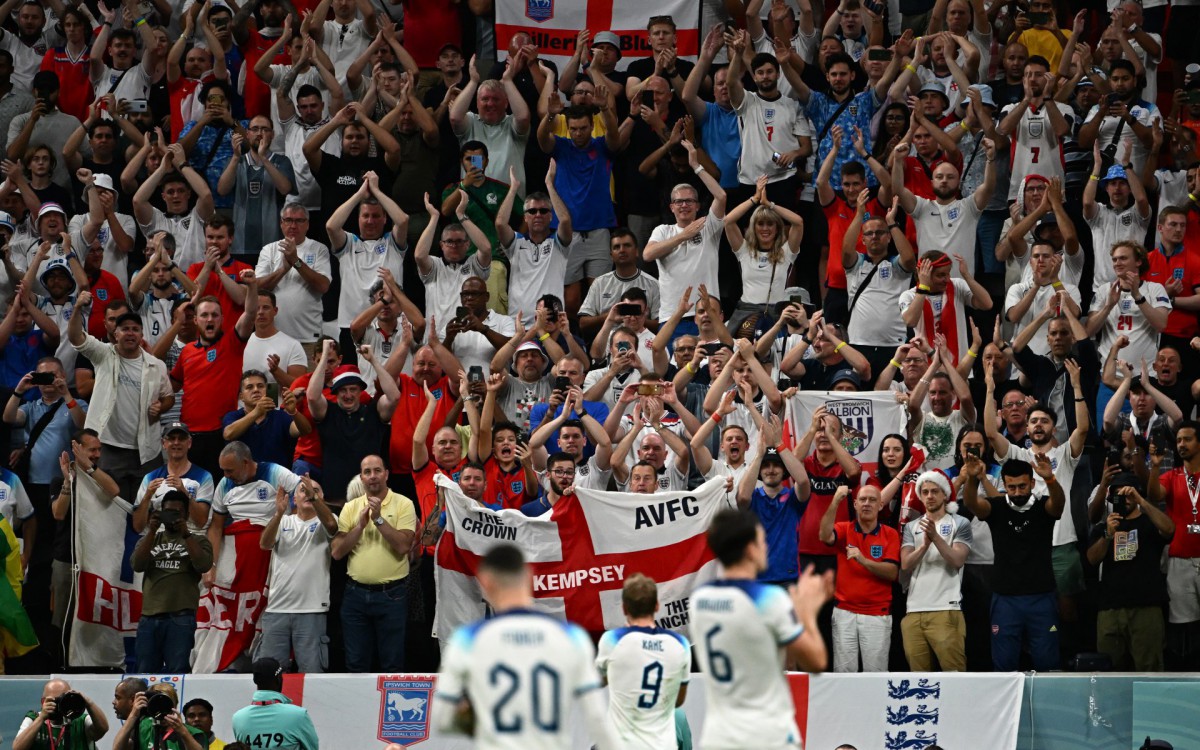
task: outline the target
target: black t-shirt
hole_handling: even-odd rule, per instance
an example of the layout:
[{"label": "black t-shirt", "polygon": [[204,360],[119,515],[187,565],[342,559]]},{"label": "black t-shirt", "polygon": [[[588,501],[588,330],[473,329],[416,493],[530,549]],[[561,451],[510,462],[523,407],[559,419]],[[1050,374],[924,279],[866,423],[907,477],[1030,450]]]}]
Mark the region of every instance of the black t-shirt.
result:
[{"label": "black t-shirt", "polygon": [[[1160,568],[1161,553],[1170,541],[1164,538],[1146,515],[1142,514],[1132,519],[1123,519],[1113,539],[1108,540],[1100,580],[1098,609],[1102,610],[1154,606],[1160,605],[1167,600],[1166,579]],[[1094,543],[1105,535],[1104,523],[1093,528],[1090,543]]]},{"label": "black t-shirt", "polygon": [[[1171,400],[1178,404],[1185,420],[1190,418],[1196,406],[1196,401],[1192,396],[1190,379],[1178,377],[1173,385],[1167,386],[1160,383],[1157,378],[1151,378],[1151,382]],[[1162,411],[1156,408],[1157,413]]]},{"label": "black t-shirt", "polygon": [[[631,61],[626,70],[626,80],[631,77],[644,81],[655,74],[655,59],[651,56]],[[676,71],[685,81],[694,68],[694,63],[677,57],[675,65]],[[615,82],[619,81],[615,76],[608,76]]]},{"label": "black t-shirt", "polygon": [[[459,153],[459,142],[450,124],[449,115],[449,106],[438,122],[440,139],[438,150],[438,165],[435,179],[432,184],[443,185],[458,179],[461,173]],[[423,104],[431,113],[435,113],[447,94],[448,87],[440,80],[425,93]],[[457,84],[461,88],[465,87],[469,79],[464,69]],[[469,111],[476,111],[475,101],[470,103]],[[423,202],[420,207],[423,211]]]},{"label": "black t-shirt", "polygon": [[1003,76],[987,83],[992,88],[993,96],[998,111],[1006,106],[1020,102],[1024,96],[1023,83],[1020,81],[1014,84],[1007,83]]},{"label": "black t-shirt", "polygon": [[992,567],[992,587],[995,594],[1010,595],[1042,594],[1054,591],[1056,587],[1052,561],[1052,540],[1055,521],[1045,510],[1048,497],[1036,497],[1027,511],[1017,511],[1010,506],[1005,496],[986,498],[992,509],[986,520],[991,531],[995,555],[995,563]]},{"label": "black t-shirt", "polygon": [[[360,156],[356,157],[322,154],[320,168],[314,175],[321,187],[322,197],[321,210],[325,216],[329,216],[359,190],[362,184],[362,176],[369,171],[375,171],[379,177],[380,186],[390,186],[394,178],[381,157]],[[353,211],[345,227],[345,231],[357,234],[357,211]]]},{"label": "black t-shirt", "polygon": [[322,485],[327,488],[331,498],[342,498],[348,484],[360,471],[360,461],[369,454],[381,454],[388,429],[379,416],[376,403],[373,399],[349,414],[336,403],[329,403],[325,419],[316,425],[323,449],[323,470]]}]

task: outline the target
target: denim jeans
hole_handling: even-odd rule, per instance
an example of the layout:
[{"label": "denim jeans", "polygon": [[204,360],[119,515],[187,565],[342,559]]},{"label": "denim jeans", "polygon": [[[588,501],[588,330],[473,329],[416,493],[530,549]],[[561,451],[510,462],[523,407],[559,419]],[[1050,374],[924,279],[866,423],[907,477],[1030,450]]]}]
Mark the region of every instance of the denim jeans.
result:
[{"label": "denim jeans", "polygon": [[271,657],[286,665],[293,655],[297,670],[302,673],[323,673],[328,667],[328,638],[326,634],[326,613],[264,612],[261,618],[262,636],[254,658]]},{"label": "denim jeans", "polygon": [[1004,274],[1006,264],[996,259],[995,248],[999,240],[1003,224],[1010,214],[1005,210],[985,210],[980,216],[977,226],[977,247],[980,254],[980,263],[975,267],[985,273]]},{"label": "denim jeans", "polygon": [[394,673],[403,671],[405,651],[405,631],[408,612],[407,601],[408,586],[406,580],[397,581],[385,591],[371,591],[348,579],[341,608],[341,618],[347,672],[363,672],[374,671],[372,663],[378,655],[378,671]]},{"label": "denim jeans", "polygon": [[196,615],[194,609],[167,614],[142,616],[138,625],[136,644],[137,671],[143,673],[190,673],[190,653],[193,648],[196,625]]}]

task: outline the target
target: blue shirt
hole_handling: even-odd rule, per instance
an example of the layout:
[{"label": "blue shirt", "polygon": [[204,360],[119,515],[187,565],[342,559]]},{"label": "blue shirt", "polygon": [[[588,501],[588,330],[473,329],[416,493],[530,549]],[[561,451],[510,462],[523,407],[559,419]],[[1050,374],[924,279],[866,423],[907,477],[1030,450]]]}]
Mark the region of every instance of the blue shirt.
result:
[{"label": "blue shirt", "polygon": [[[235,192],[225,196],[218,194],[217,185],[221,175],[233,154],[232,141],[233,129],[220,124],[218,125],[205,125],[191,154],[191,162],[204,177],[210,187],[214,204],[217,208],[233,208],[235,201]],[[198,121],[193,120],[185,124],[176,139],[180,139],[196,126]],[[248,127],[248,120],[243,120],[239,123],[244,128]],[[218,134],[222,135],[218,142]]]},{"label": "blue shirt", "polygon": [[[62,452],[71,449],[71,435],[77,430],[64,402],[58,409],[35,443],[30,456],[29,484],[48,485],[56,478],[62,478],[58,462]],[[20,406],[20,411],[24,413],[26,419],[23,431],[22,440],[27,442],[30,433],[41,418],[54,407],[54,403],[47,404],[39,397],[37,400],[24,403]],[[77,398],[78,405],[86,412],[87,402]],[[38,389],[31,389],[35,394]]]},{"label": "blue shirt", "polygon": [[767,569],[758,575],[758,580],[766,582],[794,581],[799,577],[798,546],[799,524],[807,506],[807,502],[801,502],[792,488],[784,486],[775,498],[768,497],[762,487],[755,488],[749,506],[757,515],[764,528],[769,551]]},{"label": "blue shirt", "polygon": [[[589,414],[593,418],[603,426],[609,413],[609,408],[606,403],[584,400],[584,408]],[[549,407],[546,402],[539,402],[532,407],[529,416],[530,429],[535,430],[541,425]],[[546,442],[545,447],[549,455],[559,451],[558,444],[558,431],[556,430]],[[584,451],[584,458],[590,458],[594,453],[595,447],[587,440]],[[559,404],[549,418],[552,419],[556,418],[561,414],[563,406]],[[579,419],[578,414],[572,410],[568,418]]]},{"label": "blue shirt", "polygon": [[[0,357],[0,383],[10,389],[14,389],[24,375],[36,370],[37,363],[42,357],[54,355],[54,351],[46,342],[45,331],[35,328],[25,333],[11,335]],[[25,394],[25,400],[29,401],[39,397],[36,389],[32,389]]]},{"label": "blue shirt", "polygon": [[741,153],[741,134],[739,128],[739,118],[733,108],[725,109],[714,103],[708,101],[705,105],[705,112],[699,123],[701,127],[701,144],[705,151],[721,171],[719,183],[726,190],[738,187],[738,164]]},{"label": "blue shirt", "polygon": [[[522,514],[529,517],[538,517],[551,510],[552,506],[545,497],[545,490],[539,487],[539,497],[531,501],[524,503],[519,509]],[[495,510],[501,509],[490,504],[484,503]]]},{"label": "blue shirt", "polygon": [[612,172],[612,160],[605,137],[593,137],[587,146],[578,149],[569,138],[555,136],[555,146],[551,155],[557,162],[557,175],[554,186],[571,213],[573,231],[589,231],[616,226],[616,219],[610,191],[610,184]]},{"label": "blue shirt", "polygon": [[232,727],[236,740],[250,747],[269,747],[275,750],[319,750],[318,736],[312,721],[306,709],[292,704],[291,700],[282,694],[274,691],[256,690],[252,698],[252,704],[237,711],[232,718]]},{"label": "blue shirt", "polygon": [[[287,466],[291,465],[296,440],[289,433],[294,418],[278,408],[268,412],[262,423],[255,423],[238,439],[249,447],[256,461],[262,461]],[[225,414],[222,421],[223,428],[246,416],[246,410],[242,408]]]},{"label": "blue shirt", "polygon": [[[853,133],[853,128],[858,127],[863,134],[865,151],[871,152],[872,147],[871,136],[872,132],[871,121],[881,102],[876,98],[873,88],[854,96],[848,105],[833,123],[842,128],[845,133]],[[824,93],[812,91],[804,111],[809,117],[816,135],[826,130],[825,136],[816,147],[816,163],[820,165],[833,146],[832,127],[826,128],[826,124],[842,105]],[[835,159],[830,182],[835,190],[841,190],[841,166],[848,161],[861,161],[854,150],[853,139],[844,137],[841,149]],[[878,183],[871,169],[867,169],[868,184],[874,187]]]}]

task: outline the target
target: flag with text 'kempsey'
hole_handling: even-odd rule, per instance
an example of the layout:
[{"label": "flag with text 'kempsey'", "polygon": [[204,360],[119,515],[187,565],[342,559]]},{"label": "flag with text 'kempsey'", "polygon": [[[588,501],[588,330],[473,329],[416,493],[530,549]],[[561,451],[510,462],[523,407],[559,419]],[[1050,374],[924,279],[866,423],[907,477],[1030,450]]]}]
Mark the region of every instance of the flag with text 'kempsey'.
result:
[{"label": "flag with text 'kempsey'", "polygon": [[582,490],[560,500],[551,511],[535,519],[513,510],[493,511],[466,497],[454,482],[440,476],[436,479],[445,496],[447,523],[437,549],[437,635],[445,642],[457,627],[485,617],[486,606],[475,577],[480,558],[499,541],[520,547],[532,569],[535,606],[543,612],[572,621],[594,633],[625,625],[620,593],[626,577],[641,572],[658,582],[658,625],[687,635],[687,600],[694,588],[715,576],[718,565],[707,545],[706,534],[714,514],[726,505],[724,477],[711,480],[692,491],[640,494]]},{"label": "flag with text 'kempsey'", "polygon": [[131,506],[121,498],[111,498],[86,472],[73,469],[71,515],[75,580],[68,662],[71,667],[106,668],[124,668],[129,660],[142,606],[142,574],[132,571],[130,556],[139,536],[129,524]]}]

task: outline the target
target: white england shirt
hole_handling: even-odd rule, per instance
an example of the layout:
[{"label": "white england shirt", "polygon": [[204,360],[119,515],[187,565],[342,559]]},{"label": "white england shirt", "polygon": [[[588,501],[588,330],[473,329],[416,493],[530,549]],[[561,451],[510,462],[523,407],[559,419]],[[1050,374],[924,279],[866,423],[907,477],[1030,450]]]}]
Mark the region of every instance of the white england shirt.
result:
[{"label": "white england shirt", "polygon": [[657,750],[674,747],[676,737],[674,715],[675,703],[681,687],[689,682],[691,662],[691,646],[686,638],[669,630],[633,626],[607,631],[598,643],[596,665],[607,680],[609,691],[609,720],[626,750]]}]

